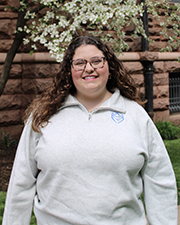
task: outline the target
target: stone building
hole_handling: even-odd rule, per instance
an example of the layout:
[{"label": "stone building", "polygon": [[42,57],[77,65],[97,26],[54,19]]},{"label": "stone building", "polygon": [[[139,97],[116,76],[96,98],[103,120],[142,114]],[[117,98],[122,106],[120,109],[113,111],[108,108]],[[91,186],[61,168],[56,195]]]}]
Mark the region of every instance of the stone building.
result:
[{"label": "stone building", "polygon": [[[154,40],[154,43],[149,43],[149,52],[142,52],[141,43],[143,38],[139,37],[134,40],[128,33],[132,32],[133,26],[126,27],[127,34],[126,39],[130,47],[129,51],[119,55],[119,56],[128,72],[130,73],[135,81],[138,85],[142,94],[145,92],[144,71],[143,62],[153,61],[153,121],[162,120],[169,120],[176,124],[180,124],[180,63],[176,60],[180,54],[180,48],[170,53],[160,53],[159,50],[167,45],[167,40],[162,37],[160,33],[160,22],[150,16],[149,17],[149,32],[150,38]],[[23,112],[35,96],[41,93],[52,81],[53,74],[56,73],[59,68],[59,64],[55,62],[55,60],[51,58],[48,52],[40,48],[38,52],[31,55],[29,54],[27,49],[22,45],[14,60],[10,74],[10,76],[0,100],[0,129],[14,137],[19,137],[23,126]],[[12,44],[14,31],[16,26],[17,14],[9,9],[5,13],[4,8],[8,5],[14,7],[18,7],[18,0],[0,0],[0,73],[2,69],[6,54]],[[176,100],[176,103],[171,102]]]}]

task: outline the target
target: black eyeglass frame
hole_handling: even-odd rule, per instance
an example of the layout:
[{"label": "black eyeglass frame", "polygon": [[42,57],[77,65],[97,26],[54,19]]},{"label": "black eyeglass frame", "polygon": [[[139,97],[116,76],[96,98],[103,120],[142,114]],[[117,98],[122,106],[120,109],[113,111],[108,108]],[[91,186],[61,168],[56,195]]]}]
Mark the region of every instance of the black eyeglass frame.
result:
[{"label": "black eyeglass frame", "polygon": [[[72,66],[75,71],[82,71],[86,68],[87,62],[88,64],[88,61],[92,68],[93,67],[95,69],[99,69],[103,68],[106,60],[106,57],[92,57],[91,59],[95,58],[99,58],[103,59],[103,65],[100,67],[96,67],[92,66],[91,62],[88,60],[83,59],[79,59],[71,60],[70,62]],[[78,70],[74,68],[73,63],[74,61],[78,61],[76,60],[82,60],[86,62],[86,64],[85,64],[83,69],[78,69]]]}]

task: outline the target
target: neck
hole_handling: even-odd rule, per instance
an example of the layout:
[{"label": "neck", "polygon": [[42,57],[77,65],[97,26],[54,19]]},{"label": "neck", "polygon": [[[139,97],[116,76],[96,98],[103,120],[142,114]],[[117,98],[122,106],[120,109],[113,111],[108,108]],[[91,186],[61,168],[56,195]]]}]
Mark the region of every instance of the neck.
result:
[{"label": "neck", "polygon": [[79,102],[83,104],[88,111],[89,112],[91,112],[97,108],[104,102],[111,97],[112,93],[106,90],[106,92],[95,96],[91,95],[92,96],[86,95],[88,96],[82,95],[81,95],[77,93],[75,96],[78,100]]}]

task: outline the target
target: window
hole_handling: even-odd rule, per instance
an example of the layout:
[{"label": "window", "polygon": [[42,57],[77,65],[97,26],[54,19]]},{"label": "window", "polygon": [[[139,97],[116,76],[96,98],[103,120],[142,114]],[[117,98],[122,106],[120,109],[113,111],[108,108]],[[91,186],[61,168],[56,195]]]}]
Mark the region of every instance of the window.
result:
[{"label": "window", "polygon": [[178,112],[180,112],[180,73],[170,73],[169,76],[169,97],[170,105],[169,110],[170,108],[170,114]]}]

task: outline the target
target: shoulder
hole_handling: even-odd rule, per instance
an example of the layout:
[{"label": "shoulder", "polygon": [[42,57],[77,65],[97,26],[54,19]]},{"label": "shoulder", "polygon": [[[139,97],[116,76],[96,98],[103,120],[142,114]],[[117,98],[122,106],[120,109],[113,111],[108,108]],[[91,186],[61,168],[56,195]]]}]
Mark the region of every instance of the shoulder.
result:
[{"label": "shoulder", "polygon": [[133,116],[141,117],[142,116],[148,119],[149,117],[149,116],[145,109],[139,104],[136,101],[128,99],[125,97],[123,97],[124,102],[127,114],[128,113],[129,113]]},{"label": "shoulder", "polygon": [[157,130],[153,120],[148,114],[146,110],[139,104],[136,102],[132,100],[126,99],[128,98],[123,97],[124,101],[125,109],[126,109],[126,113],[125,114],[128,120],[134,122],[132,123],[136,124],[137,129],[144,130],[144,132],[155,132],[156,134],[156,130]]}]

